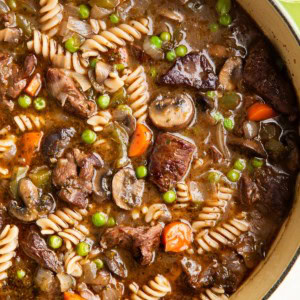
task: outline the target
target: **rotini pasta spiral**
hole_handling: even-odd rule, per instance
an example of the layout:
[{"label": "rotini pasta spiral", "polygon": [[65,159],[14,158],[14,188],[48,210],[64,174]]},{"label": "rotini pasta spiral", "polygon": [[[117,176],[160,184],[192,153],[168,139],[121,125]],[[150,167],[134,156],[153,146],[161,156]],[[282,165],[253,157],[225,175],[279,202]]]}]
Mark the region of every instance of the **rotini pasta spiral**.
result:
[{"label": "rotini pasta spiral", "polygon": [[50,235],[56,232],[60,236],[62,237],[65,242],[67,250],[72,248],[72,244],[77,245],[80,241],[84,240],[87,235],[89,234],[89,230],[83,225],[79,224],[80,221],[82,221],[84,215],[86,215],[87,211],[83,209],[81,210],[73,210],[69,208],[64,208],[57,211],[53,214],[48,215],[48,217],[37,220],[36,223],[41,229],[41,233],[44,235]]},{"label": "rotini pasta spiral", "polygon": [[92,28],[92,31],[96,34],[97,34],[101,31],[99,30],[106,30],[107,27],[105,22],[103,20],[91,19],[90,18],[89,22]]},{"label": "rotini pasta spiral", "polygon": [[200,295],[200,300],[226,300],[230,299],[225,295],[225,292],[223,288],[211,287],[213,288],[207,289]]},{"label": "rotini pasta spiral", "polygon": [[55,35],[58,31],[59,29],[59,25],[61,22],[63,17],[62,13],[63,9],[63,7],[59,2],[58,0],[40,0],[40,7],[41,5],[40,13],[42,16],[40,19],[41,27],[41,31],[46,33],[47,35],[51,37]]},{"label": "rotini pasta spiral", "polygon": [[114,72],[110,72],[109,77],[104,81],[104,85],[106,89],[109,93],[114,93],[124,86],[126,78],[127,78],[127,74],[123,74],[125,75],[121,77],[119,77],[118,73]]},{"label": "rotini pasta spiral", "polygon": [[105,110],[101,111],[96,115],[92,117],[87,120],[87,124],[93,127],[93,129],[95,132],[99,132],[103,130],[106,125],[108,125],[112,118],[112,116],[109,110]]},{"label": "rotini pasta spiral", "polygon": [[205,201],[204,207],[202,208],[201,212],[198,217],[198,221],[195,221],[192,225],[193,230],[197,232],[198,231],[204,228],[208,228],[216,226],[217,223],[220,219],[225,210],[226,207],[229,200],[231,200],[234,190],[222,186],[218,186],[218,190],[217,192],[212,199]]},{"label": "rotini pasta spiral", "polygon": [[143,122],[146,120],[148,113],[148,103],[149,99],[148,86],[143,66],[139,66],[125,79],[125,83],[128,87],[127,86],[127,91],[129,98],[130,105],[134,113],[133,114],[139,123]]},{"label": "rotini pasta spiral", "polygon": [[82,58],[78,53],[71,53],[67,51],[59,44],[53,39],[48,37],[47,35],[35,30],[33,35],[33,39],[27,43],[27,46],[30,51],[34,51],[38,55],[42,55],[44,59],[49,59],[54,66],[62,68],[69,70],[73,70],[80,74],[86,74],[87,72],[89,63],[87,59]]},{"label": "rotini pasta spiral", "polygon": [[220,225],[214,229],[201,231],[196,237],[195,241],[196,240],[199,246],[198,251],[199,254],[203,254],[205,252],[210,252],[219,249],[221,245],[226,245],[232,242],[244,232],[246,232],[249,228],[249,223],[246,221],[238,218],[234,218],[229,221]]},{"label": "rotini pasta spiral", "polygon": [[119,46],[125,46],[127,42],[132,42],[136,39],[141,39],[142,34],[146,34],[149,32],[148,25],[148,20],[144,18],[138,21],[133,20],[128,23],[130,24],[122,24],[118,26],[110,28],[107,30],[103,31],[99,34],[95,35],[91,38],[86,40],[81,47],[83,53],[83,57],[98,56],[102,52],[106,52],[110,49],[115,49]]},{"label": "rotini pasta spiral", "polygon": [[36,129],[40,129],[45,123],[45,121],[43,117],[39,116],[35,116],[31,114],[27,114],[29,115],[19,115],[14,117],[14,120],[20,130],[23,132],[27,130],[30,131]]},{"label": "rotini pasta spiral", "polygon": [[173,207],[177,209],[179,209],[184,208],[188,206],[191,199],[188,185],[184,182],[180,182],[176,184],[176,190],[177,202]]},{"label": "rotini pasta spiral", "polygon": [[131,299],[134,300],[156,300],[161,298],[165,296],[169,293],[171,292],[171,286],[169,281],[163,276],[159,274],[154,278],[155,279],[149,281],[148,285],[144,285],[141,290],[138,285],[134,282],[129,285],[129,288],[132,292]]},{"label": "rotini pasta spiral", "polygon": [[162,218],[171,218],[170,212],[165,204],[157,203],[156,204],[152,204],[148,209],[145,215],[145,222],[148,223],[153,222]]},{"label": "rotini pasta spiral", "polygon": [[15,250],[18,246],[18,238],[19,230],[17,226],[13,225],[6,225],[0,235],[0,280],[7,278],[7,274],[6,272],[12,265],[12,259],[16,254]]},{"label": "rotini pasta spiral", "polygon": [[81,276],[83,272],[82,267],[79,262],[83,259],[81,256],[76,255],[75,251],[73,251],[71,250],[66,253],[64,257],[64,264],[66,273],[75,277],[81,277]]}]

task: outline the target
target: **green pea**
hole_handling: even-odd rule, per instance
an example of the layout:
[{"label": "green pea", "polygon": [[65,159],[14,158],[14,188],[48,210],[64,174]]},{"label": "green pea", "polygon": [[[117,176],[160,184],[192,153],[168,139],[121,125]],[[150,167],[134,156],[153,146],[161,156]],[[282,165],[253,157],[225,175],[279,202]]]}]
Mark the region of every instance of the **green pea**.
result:
[{"label": "green pea", "polygon": [[90,62],[90,66],[91,68],[95,68],[97,63],[99,62],[99,59],[95,58],[93,58]]},{"label": "green pea", "polygon": [[62,239],[61,237],[56,235],[53,235],[48,238],[48,244],[51,248],[56,249],[60,248],[62,245]]},{"label": "green pea", "polygon": [[80,19],[88,19],[90,14],[90,9],[87,5],[83,4],[82,3],[79,7],[79,13]]},{"label": "green pea", "polygon": [[34,101],[33,104],[35,109],[39,111],[40,111],[46,108],[46,102],[45,98],[41,97],[37,97]]},{"label": "green pea", "polygon": [[180,57],[184,57],[187,53],[188,51],[187,47],[185,45],[181,45],[175,48],[175,50],[176,56]]},{"label": "green pea", "polygon": [[83,142],[87,143],[88,144],[93,144],[96,140],[97,136],[95,132],[91,130],[87,129],[82,133],[81,139],[82,137]]},{"label": "green pea", "polygon": [[171,62],[173,62],[176,58],[177,57],[175,51],[173,50],[171,50],[167,52],[166,55],[166,59]]},{"label": "green pea", "polygon": [[104,266],[104,264],[102,260],[98,258],[99,259],[95,259],[93,262],[95,263],[98,270],[102,269]]},{"label": "green pea", "polygon": [[94,214],[93,214],[92,218],[92,222],[94,226],[99,227],[100,227],[104,226],[107,222],[108,218],[106,214],[102,212],[98,212]]},{"label": "green pea", "polygon": [[16,274],[17,272],[17,277],[18,279],[22,279],[26,276],[26,272],[22,269],[21,269],[17,270]]},{"label": "green pea", "polygon": [[157,36],[151,36],[150,40],[150,44],[153,46],[157,48],[161,48],[162,46],[162,40]]},{"label": "green pea", "polygon": [[214,33],[218,31],[219,29],[219,25],[217,23],[213,23],[209,25],[209,27],[210,31]]},{"label": "green pea", "polygon": [[138,179],[140,179],[146,177],[148,172],[146,166],[140,166],[136,168],[136,175]]},{"label": "green pea", "polygon": [[100,109],[105,109],[109,106],[110,102],[110,98],[109,95],[102,95],[98,97],[97,102],[98,105]]},{"label": "green pea", "polygon": [[243,171],[246,167],[246,161],[243,159],[237,159],[234,164],[233,168],[239,171]]},{"label": "green pea", "polygon": [[217,95],[215,91],[208,91],[207,90],[206,95],[208,98],[212,98],[212,99],[216,97],[216,95]]},{"label": "green pea", "polygon": [[116,225],[116,222],[114,218],[113,217],[109,217],[107,221],[107,224],[105,224],[109,227],[112,227]]},{"label": "green pea", "polygon": [[169,203],[167,204],[173,203],[176,199],[176,195],[175,191],[171,190],[167,191],[167,192],[163,194],[163,198],[164,202]]},{"label": "green pea", "polygon": [[224,128],[229,131],[233,130],[234,126],[234,121],[232,119],[226,118],[225,118],[223,122],[224,122]]},{"label": "green pea", "polygon": [[125,69],[125,65],[123,64],[115,64],[114,67],[117,71],[123,71]]},{"label": "green pea", "polygon": [[231,0],[218,0],[216,6],[216,11],[221,15],[228,14],[231,9]]},{"label": "green pea", "polygon": [[157,71],[155,67],[151,67],[150,70],[150,75],[153,79],[157,77]]},{"label": "green pea", "polygon": [[225,15],[220,16],[219,21],[220,24],[224,26],[228,26],[232,23],[232,19],[230,15],[229,14],[225,14]]},{"label": "green pea", "polygon": [[257,158],[253,158],[251,162],[251,165],[255,168],[260,168],[262,167],[264,163],[263,159]]},{"label": "green pea", "polygon": [[207,178],[211,183],[215,183],[219,182],[220,178],[220,174],[216,172],[212,171],[210,172],[209,173]]},{"label": "green pea", "polygon": [[232,182],[237,182],[240,178],[240,172],[239,172],[236,170],[233,169],[231,170],[227,173],[227,178]]},{"label": "green pea", "polygon": [[110,21],[114,24],[115,24],[119,23],[120,19],[117,14],[111,14],[109,17]]},{"label": "green pea", "polygon": [[76,247],[76,251],[79,256],[87,256],[89,254],[90,250],[90,245],[85,242],[80,242]]},{"label": "green pea", "polygon": [[66,40],[65,45],[66,50],[72,53],[74,53],[78,51],[80,47],[80,42],[79,38],[78,38],[74,36]]},{"label": "green pea", "polygon": [[170,41],[171,39],[171,34],[168,32],[162,32],[160,35],[161,40],[164,41]]},{"label": "green pea", "polygon": [[18,102],[19,106],[21,106],[23,108],[28,108],[31,104],[32,102],[31,97],[30,97],[27,95],[21,95],[20,97],[19,95]]},{"label": "green pea", "polygon": [[7,3],[11,10],[13,11],[17,10],[17,2],[14,0],[8,0]]}]

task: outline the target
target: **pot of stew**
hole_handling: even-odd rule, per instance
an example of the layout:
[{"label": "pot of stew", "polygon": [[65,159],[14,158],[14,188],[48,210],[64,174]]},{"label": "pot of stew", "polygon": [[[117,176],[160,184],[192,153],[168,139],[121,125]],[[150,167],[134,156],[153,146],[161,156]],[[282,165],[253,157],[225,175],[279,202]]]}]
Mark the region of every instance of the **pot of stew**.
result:
[{"label": "pot of stew", "polygon": [[129,300],[186,300],[267,299],[284,278],[299,254],[299,227],[300,213],[298,172],[300,167],[299,146],[299,119],[300,73],[297,64],[300,58],[299,1],[201,0],[39,0],[0,0],[0,283],[0,299]]}]

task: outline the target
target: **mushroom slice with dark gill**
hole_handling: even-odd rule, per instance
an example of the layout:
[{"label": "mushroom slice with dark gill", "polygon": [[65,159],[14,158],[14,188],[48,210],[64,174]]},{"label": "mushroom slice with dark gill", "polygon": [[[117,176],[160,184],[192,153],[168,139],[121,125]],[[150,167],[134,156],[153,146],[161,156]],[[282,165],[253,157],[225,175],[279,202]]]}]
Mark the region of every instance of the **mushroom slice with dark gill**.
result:
[{"label": "mushroom slice with dark gill", "polygon": [[122,259],[118,252],[115,250],[109,250],[105,252],[104,261],[110,271],[116,275],[122,278],[126,278],[128,275],[128,271],[125,264]]},{"label": "mushroom slice with dark gill", "polygon": [[47,214],[52,211],[55,207],[55,201],[51,195],[44,195],[40,197],[39,189],[33,184],[31,180],[27,178],[24,178],[19,181],[18,188],[18,194],[22,199],[25,206],[20,206],[17,201],[13,200],[9,203],[9,207],[8,209],[10,214],[19,220],[25,222],[31,222],[38,219],[41,216]]},{"label": "mushroom slice with dark gill", "polygon": [[130,168],[123,168],[117,172],[114,176],[112,183],[112,190],[113,198],[117,206],[125,210],[129,210],[136,206],[138,206],[141,204],[142,198],[144,191],[144,187],[145,183],[144,180],[137,179],[134,170]]},{"label": "mushroom slice with dark gill", "polygon": [[136,120],[135,118],[129,110],[125,109],[118,108],[114,110],[112,114],[114,121],[118,122],[126,131],[129,136],[131,136],[134,132],[136,128]]},{"label": "mushroom slice with dark gill", "polygon": [[192,100],[186,95],[181,95],[174,98],[157,99],[152,102],[149,108],[149,115],[152,122],[155,126],[161,129],[168,131],[176,131],[181,130],[187,127],[193,119],[195,112],[194,104]]},{"label": "mushroom slice with dark gill", "polygon": [[107,167],[103,167],[103,168],[96,170],[92,183],[93,185],[93,200],[97,203],[101,203],[111,198],[111,194],[112,178],[113,174],[112,170]]}]

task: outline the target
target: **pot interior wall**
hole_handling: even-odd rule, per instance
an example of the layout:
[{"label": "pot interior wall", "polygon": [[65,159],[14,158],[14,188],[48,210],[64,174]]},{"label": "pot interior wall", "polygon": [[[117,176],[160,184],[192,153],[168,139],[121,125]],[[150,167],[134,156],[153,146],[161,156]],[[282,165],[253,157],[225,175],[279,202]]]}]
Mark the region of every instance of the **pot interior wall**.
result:
[{"label": "pot interior wall", "polygon": [[[267,257],[258,267],[248,279],[234,295],[229,299],[234,300],[242,300],[249,299],[254,300],[267,299],[270,294],[274,291],[289,269],[300,245],[300,238],[299,234],[300,222],[300,177],[298,176],[296,187],[295,198],[293,207],[288,219],[283,226]],[[237,0],[242,6],[252,17],[276,47],[284,59],[290,72],[299,100],[300,98],[300,70],[299,66],[300,56],[300,46],[295,35],[292,32],[288,25],[276,9],[271,0],[263,0],[259,1],[247,0]]]}]

